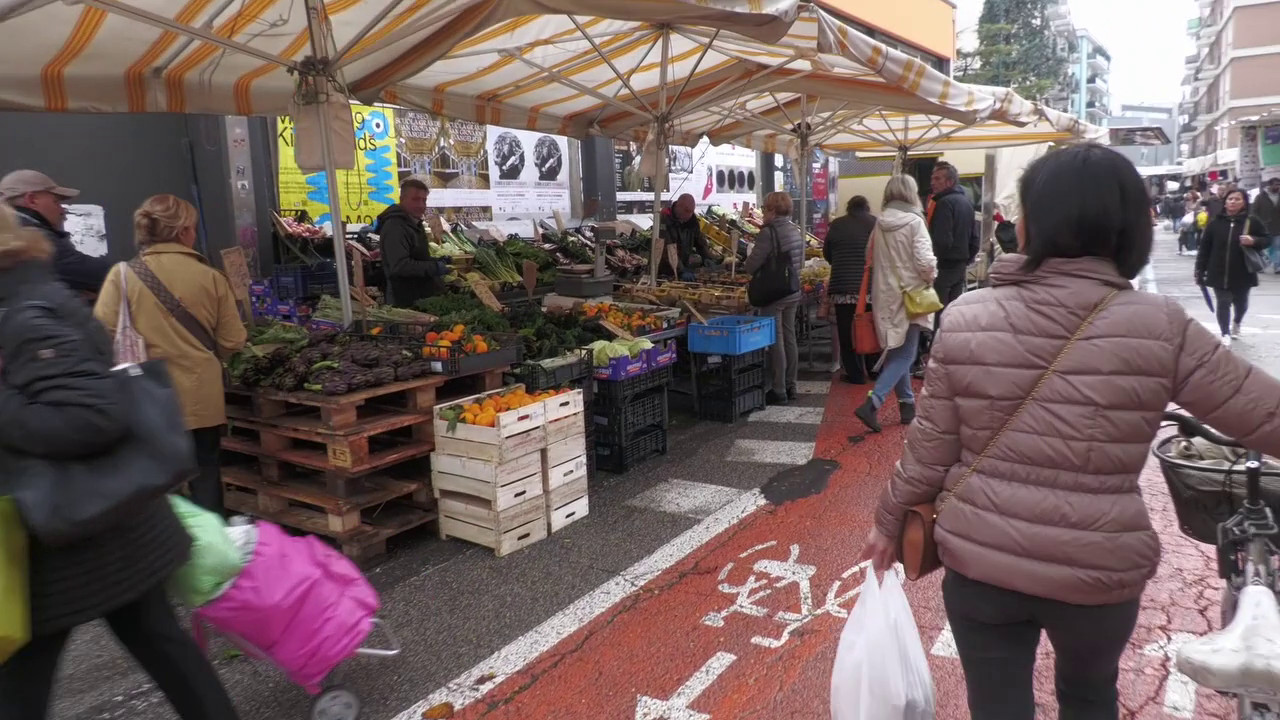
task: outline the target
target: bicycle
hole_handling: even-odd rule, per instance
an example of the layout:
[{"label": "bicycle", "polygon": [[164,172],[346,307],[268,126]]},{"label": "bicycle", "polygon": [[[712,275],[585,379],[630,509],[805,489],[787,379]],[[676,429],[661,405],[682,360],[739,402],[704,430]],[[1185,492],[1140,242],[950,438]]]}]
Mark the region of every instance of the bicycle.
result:
[{"label": "bicycle", "polygon": [[[1263,478],[1280,478],[1280,470],[1263,468],[1263,455],[1211,430],[1193,418],[1178,412],[1166,412],[1163,419],[1177,426],[1178,433],[1157,443],[1153,450],[1170,491],[1182,533],[1193,539],[1216,546],[1218,576],[1225,580],[1222,628],[1181,645],[1175,662],[1178,670],[1200,686],[1237,697],[1239,720],[1280,720],[1280,602],[1276,601],[1280,583],[1280,549],[1276,548],[1280,533],[1275,508],[1280,508],[1280,484],[1264,487]],[[1194,450],[1196,437],[1217,447],[1234,449],[1236,453],[1224,453],[1228,466],[1218,467],[1186,459],[1188,445]],[[1242,496],[1232,481],[1242,460],[1245,480]],[[1244,449],[1243,456],[1229,457]]]}]

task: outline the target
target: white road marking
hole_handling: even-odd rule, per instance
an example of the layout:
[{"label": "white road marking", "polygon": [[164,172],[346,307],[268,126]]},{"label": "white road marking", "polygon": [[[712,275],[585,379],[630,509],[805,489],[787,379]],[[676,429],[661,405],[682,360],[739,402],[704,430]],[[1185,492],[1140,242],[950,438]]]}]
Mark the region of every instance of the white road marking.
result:
[{"label": "white road marking", "polygon": [[1197,702],[1196,685],[1192,680],[1177,670],[1176,663],[1178,648],[1184,643],[1197,637],[1194,633],[1172,633],[1168,640],[1147,645],[1142,651],[1144,655],[1164,658],[1167,666],[1168,676],[1164,698],[1164,712],[1172,717],[1181,718],[1194,718]]},{"label": "white road marking", "polygon": [[948,622],[943,628],[931,650],[931,654],[938,657],[957,658],[959,657],[953,633]]},{"label": "white road marking", "polygon": [[634,716],[635,720],[710,720],[710,715],[692,710],[688,707],[737,659],[735,655],[725,652],[719,652],[710,659],[668,700],[660,700],[646,696],[638,696],[636,711]]},{"label": "white road marking", "polygon": [[803,465],[812,459],[816,442],[758,440],[751,440],[737,439],[727,455],[726,461],[787,465]]},{"label": "white road marking", "polygon": [[618,575],[568,606],[555,615],[498,651],[409,709],[396,716],[393,720],[420,720],[423,710],[448,701],[459,711],[479,699],[549,650],[713,538],[749,516],[766,502],[758,489],[742,494],[735,500]]},{"label": "white road marking", "polygon": [[802,380],[797,383],[797,393],[801,395],[813,394],[820,395],[824,395],[829,394],[831,383],[828,381],[806,381]]},{"label": "white road marking", "polygon": [[773,422],[795,424],[809,424],[816,425],[821,424],[825,411],[822,407],[783,406],[771,406],[755,412],[749,416],[749,422]]},{"label": "white road marking", "polygon": [[677,479],[672,479],[663,482],[626,501],[626,505],[665,513],[689,516],[703,519],[740,497],[743,491],[738,489],[713,484],[694,482]]}]

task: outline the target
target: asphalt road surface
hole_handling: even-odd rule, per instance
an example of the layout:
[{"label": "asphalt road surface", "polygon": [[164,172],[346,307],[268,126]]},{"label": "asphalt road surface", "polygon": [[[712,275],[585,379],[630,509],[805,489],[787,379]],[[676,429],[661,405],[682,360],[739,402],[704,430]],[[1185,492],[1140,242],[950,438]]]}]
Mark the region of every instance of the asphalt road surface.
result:
[{"label": "asphalt road surface", "polygon": [[[451,702],[460,718],[599,720],[826,718],[831,664],[842,623],[864,571],[854,563],[876,498],[901,450],[900,429],[867,437],[852,416],[856,391],[816,373],[803,382],[801,402],[755,414],[738,425],[682,422],[672,429],[670,454],[620,476],[602,474],[591,486],[591,515],[545,541],[503,559],[460,541],[441,542],[425,531],[393,545],[391,557],[368,573],[383,597],[383,619],[399,633],[405,653],[394,660],[356,659],[346,666],[344,684],[360,695],[371,720],[416,720],[425,708]],[[1227,718],[1227,704],[1170,671],[1171,648],[1214,625],[1219,595],[1209,550],[1180,536],[1158,472],[1150,468],[1143,485],[1165,548],[1164,560],[1144,599],[1144,608],[1121,679],[1125,718]],[[78,629],[60,670],[53,719],[121,718],[152,720],[175,717],[168,704],[99,623]],[[310,698],[268,665],[214,646],[210,654],[245,720],[306,718]],[[907,587],[937,686],[939,718],[965,718],[963,681],[934,579]],[[1280,375],[1280,277],[1264,276],[1236,351]],[[1141,289],[1176,296],[1200,321],[1214,323],[1192,278],[1193,258],[1176,256],[1176,240],[1162,232],[1153,264],[1138,280]],[[1052,709],[1051,663],[1041,662],[1038,690],[1046,712]]]}]

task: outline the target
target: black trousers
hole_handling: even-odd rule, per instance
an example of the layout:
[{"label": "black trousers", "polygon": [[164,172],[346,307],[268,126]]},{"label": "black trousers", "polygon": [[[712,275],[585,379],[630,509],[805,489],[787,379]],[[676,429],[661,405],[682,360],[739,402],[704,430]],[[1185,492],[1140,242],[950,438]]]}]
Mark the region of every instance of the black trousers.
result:
[{"label": "black trousers", "polygon": [[[865,384],[870,376],[870,369],[874,367],[879,358],[879,353],[871,354],[859,353],[854,341],[853,324],[857,306],[853,304],[834,304],[835,320],[839,345],[841,365],[850,382],[857,384]],[[868,304],[867,312],[871,309]]]},{"label": "black trousers", "polygon": [[194,429],[190,431],[195,447],[199,474],[191,483],[191,500],[201,507],[225,516],[220,464],[220,441],[225,432],[225,426],[219,426]]},{"label": "black trousers", "polygon": [[935,332],[940,328],[942,316],[945,312],[945,308],[961,296],[965,290],[966,285],[967,269],[966,265],[939,265],[934,284],[934,288],[944,308],[942,312],[935,314],[934,328]]},{"label": "black trousers", "polygon": [[1236,323],[1242,322],[1248,309],[1249,299],[1251,288],[1245,287],[1232,290],[1215,289],[1216,303],[1216,313],[1218,322],[1222,335],[1230,334],[1232,320]]},{"label": "black trousers", "polygon": [[[236,720],[237,714],[215,671],[192,638],[181,627],[168,601],[162,585],[158,585],[138,600],[107,615],[105,619],[119,641],[139,663],[169,700],[183,720]],[[0,667],[0,720],[43,720],[47,715],[58,663],[72,630],[36,637]]]},{"label": "black trousers", "polygon": [[1118,720],[1118,663],[1137,622],[1140,600],[1101,606],[1075,605],[1019,593],[980,582],[948,569],[942,585],[945,607],[965,675],[971,716],[976,720],[1033,720],[1036,711],[1033,687],[1033,671],[1042,630],[1046,631],[1055,652],[1055,680],[1060,720]]}]

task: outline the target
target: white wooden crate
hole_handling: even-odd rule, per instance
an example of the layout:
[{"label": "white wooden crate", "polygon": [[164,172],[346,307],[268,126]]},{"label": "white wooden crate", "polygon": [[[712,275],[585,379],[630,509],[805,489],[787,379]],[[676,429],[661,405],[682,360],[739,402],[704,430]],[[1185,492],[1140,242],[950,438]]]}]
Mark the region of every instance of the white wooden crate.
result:
[{"label": "white wooden crate", "polygon": [[548,423],[545,427],[546,445],[551,445],[577,435],[585,435],[586,425],[586,413],[581,411],[573,415],[565,416]]},{"label": "white wooden crate", "polygon": [[504,464],[522,457],[537,453],[546,446],[547,428],[539,427],[521,433],[501,438],[497,444],[462,439],[447,435],[436,434],[434,441],[437,453],[481,460],[497,464]]},{"label": "white wooden crate", "polygon": [[584,434],[570,437],[555,443],[549,444],[543,452],[543,466],[548,469],[570,461],[586,453],[586,439]]},{"label": "white wooden crate", "polygon": [[558,508],[549,511],[547,519],[548,530],[552,533],[558,532],[568,525],[587,516],[589,512],[589,503],[588,496],[584,495]]},{"label": "white wooden crate", "polygon": [[584,411],[584,394],[582,390],[578,389],[567,393],[556,395],[544,401],[546,421],[549,423]]},{"label": "white wooden crate", "polygon": [[526,501],[504,512],[497,512],[486,507],[475,498],[448,494],[440,498],[439,536],[443,539],[454,537],[493,549],[499,558],[546,538],[549,524],[546,518],[545,505],[541,497]]},{"label": "white wooden crate", "polygon": [[585,476],[562,485],[543,495],[549,513],[553,509],[561,507],[570,502],[588,494],[588,479]]},{"label": "white wooden crate", "polygon": [[489,483],[499,485],[539,473],[543,470],[541,451],[535,451],[502,463],[489,460],[437,452],[431,454],[431,468],[433,474],[440,473],[470,478]]},{"label": "white wooden crate", "polygon": [[544,492],[549,492],[574,481],[579,479],[586,480],[588,471],[588,466],[586,454],[565,462],[546,468],[543,475],[543,484]]},{"label": "white wooden crate", "polygon": [[544,402],[538,402],[523,408],[515,409],[496,414],[494,428],[459,423],[450,431],[448,422],[441,419],[441,411],[447,408],[482,402],[487,396],[507,393],[524,386],[514,385],[439,405],[433,407],[434,432],[436,438],[446,437],[486,444],[498,444],[505,438],[520,434],[530,430],[544,426],[546,421],[546,410]]}]

